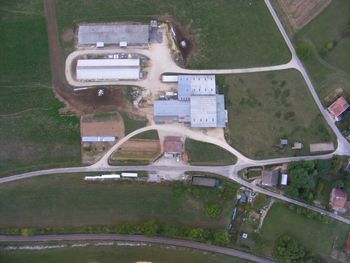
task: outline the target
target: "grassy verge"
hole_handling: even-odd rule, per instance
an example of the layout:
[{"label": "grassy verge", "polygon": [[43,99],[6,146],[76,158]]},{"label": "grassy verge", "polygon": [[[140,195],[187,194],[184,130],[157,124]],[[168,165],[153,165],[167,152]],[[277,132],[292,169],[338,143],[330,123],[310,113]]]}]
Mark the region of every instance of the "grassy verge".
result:
[{"label": "grassy verge", "polygon": [[[293,70],[286,70],[275,72],[246,74],[225,76],[218,76],[221,92],[225,93],[225,95],[229,118],[228,129],[226,133],[227,138],[231,145],[249,157],[260,159],[266,158],[309,154],[309,144],[313,143],[335,141],[334,136],[319,112],[310,94],[304,81],[299,73]],[[295,141],[301,141],[304,145],[304,150],[292,150],[291,147]],[[286,138],[290,141],[288,147],[279,148],[280,138]]]},{"label": "grassy verge", "polygon": [[[73,29],[80,22],[140,21],[149,23],[150,19],[166,14],[174,16],[189,32],[195,40],[195,52],[188,66],[192,68],[227,68],[261,66],[284,63],[290,59],[290,54],[268,10],[263,1],[231,1],[227,0],[221,1],[219,5],[211,0],[199,1],[172,0],[130,1],[116,1],[110,0],[99,2],[79,0],[74,2],[66,0],[57,2],[58,24],[61,36],[66,29]],[[62,45],[68,52],[72,50],[73,42],[65,42],[62,37]]]},{"label": "grassy verge", "polygon": [[297,214],[295,210],[291,210],[287,205],[281,203],[277,203],[273,205],[266,218],[261,233],[261,251],[271,252],[273,248],[274,242],[278,237],[285,233],[289,234],[301,242],[307,249],[328,259],[330,259],[330,255],[333,243],[336,238],[338,239],[338,243],[345,243],[346,238],[350,229],[350,227],[344,224],[334,221],[332,223],[328,224],[312,219],[310,219],[303,215]]},{"label": "grassy verge", "polygon": [[[230,183],[227,188],[217,189],[210,189],[198,187],[194,187],[180,183],[151,184],[132,181],[102,182],[83,182],[83,174],[65,174],[41,177],[0,185],[0,228],[17,227],[75,227],[99,225],[112,225],[125,223],[136,224],[151,220],[161,223],[189,226],[216,228],[224,228],[228,223],[232,209],[231,199],[235,194],[236,184]],[[220,204],[221,209],[218,217],[214,220],[207,215],[206,210],[208,204]],[[196,218],[195,223],[192,218]]]},{"label": "grassy verge", "polygon": [[195,250],[177,247],[167,247],[154,245],[138,246],[136,243],[134,247],[124,246],[123,245],[104,247],[98,247],[95,245],[90,245],[84,248],[74,248],[70,247],[62,249],[49,250],[32,252],[21,251],[11,252],[2,252],[0,256],[1,262],[6,263],[18,262],[37,263],[52,262],[50,263],[67,262],[73,263],[84,262],[115,263],[117,258],[119,263],[142,262],[161,262],[174,263],[181,262],[204,263],[231,263],[233,259],[235,263],[242,263],[247,261],[232,257]]},{"label": "grassy verge", "polygon": [[80,165],[80,158],[79,121],[75,116],[62,116],[58,111],[64,106],[54,96],[50,86],[51,76],[50,72],[48,46],[45,19],[43,9],[43,1],[32,1],[12,1],[3,3],[0,12],[1,19],[0,24],[0,32],[2,39],[0,46],[0,134],[0,176],[33,170],[54,167]]},{"label": "grassy verge", "polygon": [[158,131],[156,130],[149,130],[151,131],[147,131],[139,134],[132,137],[132,139],[144,139],[155,140],[159,140]]},{"label": "grassy verge", "polygon": [[128,113],[122,112],[120,113],[123,119],[124,123],[125,131],[125,135],[126,135],[136,130],[144,127],[147,126],[147,122],[148,123],[147,119],[143,119],[139,117],[132,115],[131,115]]},{"label": "grassy verge", "polygon": [[185,144],[185,149],[189,157],[189,163],[192,165],[228,165],[236,163],[237,159],[235,156],[218,146],[208,143],[193,140],[189,139],[186,139]]}]

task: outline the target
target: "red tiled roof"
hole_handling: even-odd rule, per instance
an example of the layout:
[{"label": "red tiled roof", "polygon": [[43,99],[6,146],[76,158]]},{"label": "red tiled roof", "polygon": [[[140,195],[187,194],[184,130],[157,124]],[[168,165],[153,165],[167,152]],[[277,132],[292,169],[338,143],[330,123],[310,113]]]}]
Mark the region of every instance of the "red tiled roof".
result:
[{"label": "red tiled roof", "polygon": [[350,252],[350,233],[349,233],[346,245],[346,248],[347,252]]},{"label": "red tiled roof", "polygon": [[347,197],[347,193],[342,190],[337,188],[333,188],[331,198],[331,204],[333,207],[334,208],[346,208]]},{"label": "red tiled roof", "polygon": [[341,97],[337,99],[332,105],[328,107],[328,110],[334,117],[338,117],[339,116],[348,109],[350,105],[349,104],[344,97]]},{"label": "red tiled roof", "polygon": [[164,152],[173,153],[179,153],[183,152],[183,143],[181,139],[181,137],[170,136],[166,136],[164,140]]}]

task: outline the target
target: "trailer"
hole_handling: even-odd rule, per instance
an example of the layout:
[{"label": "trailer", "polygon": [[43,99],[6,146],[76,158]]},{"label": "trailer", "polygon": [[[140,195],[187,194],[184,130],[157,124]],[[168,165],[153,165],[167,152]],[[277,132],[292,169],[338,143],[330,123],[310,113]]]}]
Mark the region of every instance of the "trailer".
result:
[{"label": "trailer", "polygon": [[86,181],[104,180],[116,180],[121,178],[122,177],[118,174],[105,174],[107,175],[93,176],[85,176],[84,179]]},{"label": "trailer", "polygon": [[138,174],[136,173],[129,173],[125,172],[120,174],[122,175],[120,176],[127,178],[137,178],[138,176]]},{"label": "trailer", "polygon": [[162,82],[169,83],[174,82],[172,83],[177,83],[178,81],[178,75],[162,75],[161,80]]}]

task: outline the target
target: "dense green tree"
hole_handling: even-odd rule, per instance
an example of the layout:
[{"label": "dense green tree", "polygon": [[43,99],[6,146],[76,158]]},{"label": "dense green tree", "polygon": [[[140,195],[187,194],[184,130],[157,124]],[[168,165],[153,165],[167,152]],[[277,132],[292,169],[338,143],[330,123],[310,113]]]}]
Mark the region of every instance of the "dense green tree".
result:
[{"label": "dense green tree", "polygon": [[215,244],[222,245],[226,245],[230,242],[228,234],[226,230],[215,230],[213,234],[213,240]]},{"label": "dense green tree", "polygon": [[282,235],[284,236],[279,237],[276,242],[274,252],[277,262],[286,263],[300,263],[305,262],[304,257],[306,256],[306,252],[305,248],[294,239],[291,237],[287,235]]}]

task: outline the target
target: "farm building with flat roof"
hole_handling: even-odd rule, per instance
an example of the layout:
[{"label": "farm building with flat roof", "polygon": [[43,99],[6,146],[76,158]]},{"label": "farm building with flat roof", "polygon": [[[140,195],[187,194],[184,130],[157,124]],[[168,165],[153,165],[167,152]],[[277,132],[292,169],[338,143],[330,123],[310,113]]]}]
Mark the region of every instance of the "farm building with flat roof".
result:
[{"label": "farm building with flat roof", "polygon": [[88,59],[78,60],[77,65],[76,72],[76,76],[77,80],[85,81],[100,80],[122,80],[139,79],[140,69],[140,59],[138,58],[136,59]]},{"label": "farm building with flat roof", "polygon": [[178,77],[178,96],[179,100],[190,100],[191,95],[192,96],[201,95],[214,95],[216,94],[216,90],[215,75],[181,75],[179,76]]},{"label": "farm building with flat roof", "polygon": [[95,45],[99,42],[103,42],[105,44],[118,44],[118,45],[122,42],[127,43],[127,45],[145,45],[149,43],[150,34],[149,36],[150,29],[148,25],[136,24],[84,24],[79,26],[78,35],[78,45]]},{"label": "farm building with flat roof", "polygon": [[220,184],[219,180],[215,178],[212,178],[200,176],[193,176],[192,179],[192,185],[200,186],[213,187],[218,187]]},{"label": "farm building with flat roof", "polygon": [[190,123],[191,127],[198,128],[224,128],[228,120],[228,114],[225,106],[224,95],[216,94],[215,77],[214,75],[210,75],[206,76],[202,75],[198,76],[186,76],[178,76],[178,100],[159,100],[154,102],[154,119],[156,123],[176,122]]}]

